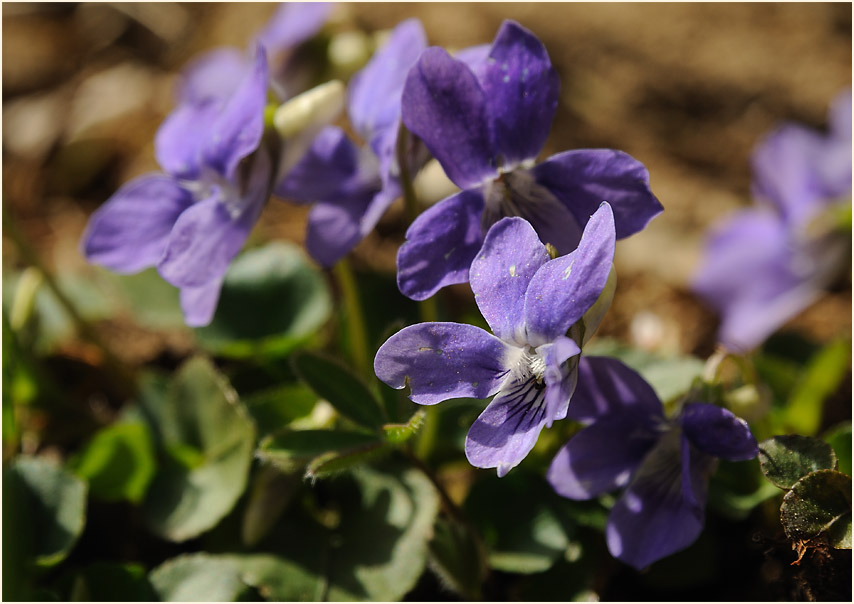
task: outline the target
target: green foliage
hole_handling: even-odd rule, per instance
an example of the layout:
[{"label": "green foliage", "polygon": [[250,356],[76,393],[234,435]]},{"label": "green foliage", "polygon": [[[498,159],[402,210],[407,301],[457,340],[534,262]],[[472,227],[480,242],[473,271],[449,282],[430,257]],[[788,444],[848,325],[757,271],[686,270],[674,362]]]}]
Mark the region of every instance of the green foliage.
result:
[{"label": "green foliage", "polygon": [[797,435],[773,436],[759,444],[759,457],[761,470],[768,480],[782,489],[790,489],[799,480],[811,472],[823,469],[835,469],[837,465],[836,455],[830,445],[814,438]]},{"label": "green foliage", "polygon": [[265,438],[260,445],[256,454],[259,458],[272,464],[284,471],[296,471],[319,456],[330,453],[354,453],[379,446],[382,442],[377,435],[361,432],[352,432],[337,430],[293,430]]},{"label": "green foliage", "polygon": [[95,497],[106,500],[127,500],[137,503],[141,501],[156,471],[156,462],[153,441],[148,426],[142,421],[116,423],[100,430],[79,456],[71,462],[71,469],[79,476],[89,483],[90,493]]},{"label": "green foliage", "polygon": [[316,353],[302,352],[293,357],[293,366],[300,378],[314,390],[317,395],[325,399],[343,416],[360,425],[373,430],[379,430],[384,422],[382,407],[380,403],[358,376],[336,361]]},{"label": "green foliage", "polygon": [[816,434],[821,424],[824,401],[836,391],[849,369],[851,342],[846,338],[840,338],[830,343],[816,353],[811,359],[801,375],[788,400],[784,414],[784,420],[791,429],[800,434],[811,436]]},{"label": "green foliage", "polygon": [[105,269],[98,269],[99,273],[105,280],[109,280],[124,303],[124,307],[138,325],[151,329],[187,330],[181,309],[179,290],[164,280],[154,267],[132,275],[118,275]]},{"label": "green foliage", "polygon": [[163,395],[163,383],[149,379],[146,392],[142,399],[143,409],[157,435],[162,464],[150,487],[143,506],[148,523],[157,535],[173,541],[182,541],[194,537],[215,526],[232,508],[246,486],[255,440],[255,427],[236,394],[208,360],[195,357],[181,367]]},{"label": "green foliage", "polygon": [[407,423],[403,424],[385,424],[382,428],[385,438],[389,443],[400,444],[408,440],[417,433],[424,423],[426,414],[423,409],[419,409],[412,415]]},{"label": "green foliage", "polygon": [[251,394],[243,399],[246,407],[256,423],[260,434],[268,434],[280,431],[286,426],[295,420],[309,415],[317,402],[317,396],[308,388],[300,384],[291,384]]},{"label": "green foliage", "polygon": [[295,245],[283,242],[277,242],[244,252],[232,264],[226,276],[215,315],[210,325],[196,330],[199,342],[204,348],[219,355],[240,358],[249,358],[255,356],[282,356],[308,341],[331,316],[332,307],[331,296],[322,274],[308,262],[303,252]]},{"label": "green foliage", "polygon": [[466,599],[472,601],[481,600],[481,586],[486,576],[487,568],[484,554],[470,528],[458,521],[439,518],[435,524],[433,538],[429,544],[429,567],[439,578],[443,586]]},{"label": "green foliage", "polygon": [[821,537],[831,546],[838,549],[852,549],[852,517],[851,500],[852,484],[851,477],[836,471],[827,469],[813,472],[800,479],[785,496],[780,510],[782,523],[787,536],[793,541],[813,541]]},{"label": "green foliage", "polygon": [[838,462],[838,470],[845,474],[852,475],[852,426],[850,421],[836,425],[823,435],[823,440],[832,446],[836,454]]},{"label": "green foliage", "polygon": [[242,581],[239,565],[227,556],[216,556],[203,553],[182,556],[167,561],[149,573],[149,580],[160,601],[191,601],[198,602],[237,601],[248,589],[248,585]]},{"label": "green foliage", "polygon": [[145,569],[140,564],[120,564],[108,562],[98,562],[88,566],[75,575],[71,591],[71,601],[155,601],[156,595],[146,575]]}]

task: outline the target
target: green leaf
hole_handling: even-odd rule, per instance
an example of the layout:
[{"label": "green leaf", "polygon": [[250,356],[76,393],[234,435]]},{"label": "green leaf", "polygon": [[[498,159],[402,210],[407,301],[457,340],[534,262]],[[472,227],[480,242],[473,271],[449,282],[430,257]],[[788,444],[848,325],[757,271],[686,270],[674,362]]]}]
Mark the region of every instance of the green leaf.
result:
[{"label": "green leaf", "polygon": [[149,429],[146,424],[140,421],[117,423],[98,432],[81,454],[71,463],[71,469],[79,476],[88,481],[91,494],[95,497],[106,500],[127,500],[136,503],[142,500],[148,486],[156,471],[156,464],[153,441]]},{"label": "green leaf", "polygon": [[244,398],[244,402],[249,412],[252,416],[261,434],[267,434],[277,432],[295,420],[310,415],[318,399],[314,392],[300,384],[292,384],[258,392]]},{"label": "green leaf", "polygon": [[383,455],[391,451],[390,445],[379,443],[357,449],[340,452],[330,452],[322,455],[311,461],[306,468],[306,477],[313,480],[323,478],[327,478],[345,471],[350,470],[362,465],[376,460]]},{"label": "green leaf", "polygon": [[830,343],[813,356],[791,395],[785,410],[784,419],[793,432],[810,436],[816,434],[821,424],[822,414],[825,399],[836,391],[849,368],[851,344],[847,338],[840,338]]},{"label": "green leaf", "polygon": [[766,478],[778,487],[788,490],[800,479],[811,472],[822,469],[835,469],[837,464],[836,456],[831,446],[815,438],[797,435],[775,436],[760,443],[759,448],[760,467]]},{"label": "green leaf", "polygon": [[284,471],[292,471],[300,469],[307,463],[318,456],[332,452],[339,453],[362,450],[380,445],[382,441],[376,435],[359,432],[349,432],[334,430],[295,430],[281,433],[275,436],[265,438],[256,452],[257,457],[274,465]]},{"label": "green leaf", "polygon": [[430,552],[429,567],[437,576],[444,587],[470,601],[482,600],[481,587],[486,575],[487,565],[480,547],[469,529],[458,522],[439,518],[434,528],[434,536],[429,545]]},{"label": "green leaf", "polygon": [[493,568],[508,572],[527,574],[545,571],[565,552],[569,544],[569,536],[550,502],[557,497],[542,478],[516,471],[500,479],[495,476],[484,476],[472,488],[465,502],[465,511],[479,529],[488,548],[488,561]]},{"label": "green leaf", "polygon": [[836,425],[824,434],[823,440],[832,446],[836,454],[838,461],[838,471],[848,475],[852,475],[852,426],[850,421]]},{"label": "green leaf", "polygon": [[332,310],[331,296],[323,274],[309,264],[300,247],[284,242],[275,242],[262,247],[246,251],[233,262],[226,276],[215,315],[210,325],[196,330],[199,343],[206,349],[219,355],[241,358],[256,356],[282,356],[309,340],[330,317]]},{"label": "green leaf", "polygon": [[821,536],[833,547],[839,549],[852,549],[851,477],[833,470],[819,470],[802,477],[784,497],[780,512],[783,526],[788,538],[793,541],[813,541]]},{"label": "green leaf", "polygon": [[246,591],[248,586],[243,582],[239,565],[228,557],[205,554],[179,556],[167,561],[151,571],[149,580],[160,601],[191,601],[202,602],[235,601]]},{"label": "green leaf", "polygon": [[251,547],[263,538],[278,520],[301,485],[301,476],[283,473],[273,466],[262,465],[254,475],[243,515],[243,520],[241,528],[241,542],[245,545]]},{"label": "green leaf", "polygon": [[17,541],[16,549],[22,547],[24,551],[15,551],[4,547],[4,566],[7,558],[20,557],[33,560],[40,566],[53,566],[65,558],[71,550],[82,533],[85,521],[87,487],[84,482],[66,470],[41,458],[21,456],[17,458],[11,466],[4,471],[3,488],[4,541],[7,531],[14,534],[9,536]]},{"label": "green leaf", "polygon": [[149,525],[158,536],[175,541],[182,541],[196,536],[212,528],[230,511],[245,488],[255,443],[255,428],[247,412],[225,380],[207,360],[195,357],[180,368],[164,397],[156,380],[149,379],[142,400],[142,406],[158,436],[159,446],[164,455],[164,462],[149,488],[143,507]]},{"label": "green leaf", "polygon": [[145,570],[140,564],[120,564],[108,562],[98,562],[89,565],[75,576],[71,601],[138,601],[154,601],[157,596],[147,578]]},{"label": "green leaf", "polygon": [[426,412],[422,409],[418,409],[411,417],[407,423],[403,424],[385,424],[382,428],[387,442],[394,444],[399,444],[405,442],[415,434],[421,428],[424,423]]},{"label": "green leaf", "polygon": [[174,330],[186,328],[180,304],[180,293],[178,289],[167,282],[161,277],[154,267],[132,275],[119,275],[104,269],[99,269],[104,278],[110,280],[122,299],[125,306],[137,324],[150,329]]},{"label": "green leaf", "polygon": [[312,388],[318,395],[326,400],[343,416],[358,424],[373,430],[379,430],[384,423],[381,405],[362,381],[348,369],[336,361],[316,353],[302,352],[293,357],[293,366],[300,378]]}]

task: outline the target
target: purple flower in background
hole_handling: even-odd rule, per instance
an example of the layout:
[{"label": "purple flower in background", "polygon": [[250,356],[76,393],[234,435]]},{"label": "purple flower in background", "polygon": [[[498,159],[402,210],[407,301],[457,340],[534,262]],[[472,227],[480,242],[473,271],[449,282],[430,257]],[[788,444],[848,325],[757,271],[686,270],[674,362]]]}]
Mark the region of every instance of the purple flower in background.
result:
[{"label": "purple flower in background", "polygon": [[591,319],[584,316],[596,303],[609,281],[615,243],[614,219],[610,206],[604,202],[588,223],[577,249],[568,255],[552,260],[530,224],[519,217],[503,218],[491,228],[471,267],[471,286],[481,312],[495,335],[471,325],[452,323],[424,323],[406,327],[383,343],[373,363],[377,377],[398,390],[409,384],[413,402],[430,405],[458,397],[484,398],[496,395],[469,430],[465,446],[467,458],[475,467],[495,468],[502,477],[529,453],[543,427],[565,417],[576,379],[576,369],[580,347],[597,327],[603,313]]},{"label": "purple flower in background", "polygon": [[202,102],[181,104],[163,123],[155,139],[155,154],[164,172],[144,175],[126,184],[92,215],[82,241],[83,251],[88,260],[120,273],[133,273],[155,265],[164,279],[181,289],[181,303],[187,325],[198,326],[210,323],[228,265],[243,245],[270,192],[273,172],[270,156],[260,144],[263,134],[268,74],[265,50],[258,46],[251,71],[244,73],[230,95],[220,98],[209,96]]},{"label": "purple flower in background", "polygon": [[729,348],[738,351],[753,349],[785,322],[810,305],[833,279],[850,254],[850,233],[844,234],[835,229],[828,211],[850,202],[852,173],[851,90],[836,98],[829,115],[830,132],[826,135],[795,124],[786,125],[769,135],[757,149],[754,156],[754,193],[765,205],[739,212],[715,228],[707,243],[705,256],[692,288],[723,317],[717,338]]},{"label": "purple flower in background", "polygon": [[543,45],[533,34],[513,21],[504,21],[491,47],[471,48],[455,59],[438,46],[427,49],[410,71],[402,95],[402,119],[407,128],[421,138],[453,182],[464,190],[443,200],[420,215],[410,227],[398,255],[398,284],[402,293],[416,300],[426,299],[443,286],[467,281],[471,264],[490,226],[505,216],[521,216],[530,222],[542,240],[553,245],[563,254],[576,248],[584,225],[602,201],[608,201],[613,208],[618,239],[636,233],[663,209],[649,189],[647,169],[624,152],[607,149],[568,151],[553,156],[536,166],[534,160],[545,143],[558,102],[560,82]]},{"label": "purple flower in background", "polygon": [[426,45],[426,38],[420,22],[414,18],[399,24],[393,31],[387,43],[350,82],[347,103],[349,118],[355,130],[368,145],[362,149],[353,143],[342,129],[330,126],[322,131],[306,154],[274,192],[279,196],[305,203],[314,203],[309,215],[306,247],[313,258],[324,266],[332,266],[361,241],[373,228],[394,200],[401,195],[400,172],[396,156],[396,146],[400,123],[400,98],[406,74]]},{"label": "purple flower in background", "polygon": [[757,444],[746,423],[727,410],[706,403],[688,403],[676,418],[669,419],[664,416],[661,402],[651,387],[634,371],[617,360],[603,357],[585,357],[579,362],[577,386],[570,409],[570,418],[593,422],[574,435],[553,460],[546,477],[558,493],[571,499],[586,500],[618,488],[626,488],[610,512],[606,530],[607,544],[612,555],[638,570],[691,545],[699,535],[704,524],[707,484],[717,457],[734,461],[753,459],[758,453]]}]

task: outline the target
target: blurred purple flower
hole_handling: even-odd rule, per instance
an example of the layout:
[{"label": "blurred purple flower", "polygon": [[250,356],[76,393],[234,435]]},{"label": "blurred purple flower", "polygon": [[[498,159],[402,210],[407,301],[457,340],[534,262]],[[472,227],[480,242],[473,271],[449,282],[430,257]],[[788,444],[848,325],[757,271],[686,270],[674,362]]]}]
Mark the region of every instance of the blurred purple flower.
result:
[{"label": "blurred purple flower", "polygon": [[269,195],[273,177],[272,163],[268,152],[260,145],[263,133],[268,75],[265,50],[258,46],[251,71],[243,75],[229,96],[180,105],[163,123],[155,139],[155,154],[164,172],[144,175],[123,186],[91,217],[82,241],[83,251],[88,260],[120,273],[133,273],[155,265],[165,280],[181,289],[181,303],[187,325],[198,326],[209,323],[217,304],[220,288],[228,266],[245,242]]},{"label": "blurred purple flower", "polygon": [[605,202],[590,219],[576,251],[553,260],[529,223],[515,216],[499,220],[487,233],[483,246],[471,266],[471,286],[481,312],[495,335],[471,325],[452,323],[422,323],[405,328],[383,343],[373,363],[377,377],[398,390],[409,384],[413,402],[430,405],[458,397],[484,398],[496,395],[469,430],[465,446],[467,458],[475,467],[495,468],[502,477],[529,453],[543,427],[565,417],[575,385],[578,356],[585,339],[580,330],[590,337],[602,315],[585,325],[585,315],[596,303],[608,283],[614,253],[615,235],[613,212]]},{"label": "blurred purple flower", "polygon": [[753,459],[758,453],[757,444],[746,423],[727,410],[706,403],[688,403],[675,419],[665,418],[660,400],[643,378],[618,360],[601,357],[585,357],[579,362],[577,386],[570,409],[570,418],[593,422],[573,436],[554,458],[546,477],[558,493],[571,499],[587,500],[617,488],[627,487],[610,512],[606,530],[608,547],[612,555],[637,569],[641,569],[692,544],[700,534],[704,521],[708,479],[714,469],[716,457],[735,461]]},{"label": "blurred purple flower", "polygon": [[830,132],[825,135],[796,124],[786,124],[768,136],[756,150],[753,160],[755,195],[765,204],[737,213],[714,229],[707,243],[705,256],[692,288],[723,317],[717,338],[729,348],[738,351],[752,350],[781,325],[811,304],[836,275],[850,253],[850,233],[839,233],[827,211],[846,202],[850,205],[852,169],[851,94],[849,89],[836,99],[829,113]]},{"label": "blurred purple flower", "polygon": [[403,92],[402,119],[409,130],[420,137],[454,183],[464,190],[443,200],[420,215],[411,225],[398,255],[398,284],[402,293],[416,300],[426,299],[443,286],[467,281],[471,264],[490,226],[505,216],[521,216],[531,223],[542,240],[566,254],[577,246],[584,225],[602,201],[608,201],[613,208],[618,239],[638,232],[663,209],[649,189],[647,169],[627,154],[609,149],[579,150],[560,153],[535,166],[535,158],[544,145],[559,100],[559,81],[544,46],[531,32],[512,21],[504,21],[491,47],[470,48],[455,59],[438,46],[427,49],[409,72]]},{"label": "blurred purple flower", "polygon": [[[368,235],[394,200],[401,195],[400,172],[396,155],[396,146],[400,123],[400,98],[406,74],[426,45],[426,37],[418,19],[410,19],[398,24],[383,48],[377,52],[363,69],[353,76],[348,89],[347,110],[354,129],[368,145],[361,148],[354,144],[340,128],[330,126],[323,130],[307,153],[275,191],[278,196],[314,205],[309,215],[306,247],[313,258],[324,266],[332,266]],[[417,160],[413,159],[412,169],[417,168]]]}]

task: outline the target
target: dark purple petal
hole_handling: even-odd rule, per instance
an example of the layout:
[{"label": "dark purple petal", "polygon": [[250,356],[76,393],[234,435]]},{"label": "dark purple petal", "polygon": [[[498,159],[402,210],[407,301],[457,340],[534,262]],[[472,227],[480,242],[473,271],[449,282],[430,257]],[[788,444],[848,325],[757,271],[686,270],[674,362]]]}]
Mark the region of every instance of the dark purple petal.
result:
[{"label": "dark purple petal", "polygon": [[560,450],[552,462],[546,477],[558,494],[571,499],[586,500],[628,484],[633,473],[657,441],[659,434],[655,428],[654,418],[631,414],[615,414],[601,418],[577,433]]},{"label": "dark purple petal", "polygon": [[180,105],[166,118],[155,135],[155,155],[160,166],[163,170],[177,178],[194,180],[200,177],[201,171],[202,154],[211,126],[221,109],[221,101],[213,99],[198,103],[187,103]]},{"label": "dark purple petal", "polygon": [[512,21],[507,20],[503,23],[496,36],[484,68],[477,76],[483,89],[494,138],[494,147],[499,156],[499,165],[515,165],[536,157],[546,141],[557,106],[560,86],[558,75],[552,66],[544,45],[531,32]]},{"label": "dark purple petal", "polygon": [[685,406],[680,417],[680,421],[685,435],[698,449],[710,455],[734,461],[754,459],[758,454],[757,443],[746,422],[727,410],[710,404],[693,403]]},{"label": "dark purple petal", "polygon": [[208,325],[211,321],[215,313],[222,285],[222,278],[211,283],[199,286],[181,288],[180,295],[180,302],[186,324],[190,327],[200,327]]},{"label": "dark purple petal", "polygon": [[164,253],[170,233],[178,218],[193,202],[192,196],[173,179],[162,174],[150,174],[138,178],[124,185],[91,216],[81,243],[82,251],[88,261],[101,265],[121,273],[133,273],[156,264]]},{"label": "dark purple petal", "polygon": [[181,214],[172,230],[165,252],[157,267],[162,277],[177,287],[197,287],[211,283],[222,278],[232,260],[243,246],[268,197],[271,165],[268,155],[262,150],[254,156],[245,195],[238,198],[227,197],[227,192],[222,190],[215,192],[212,197],[195,204]]},{"label": "dark purple petal", "polygon": [[484,240],[483,246],[471,265],[470,274],[471,287],[480,310],[495,335],[506,341],[514,341],[520,345],[525,344],[524,304],[526,291],[531,279],[538,269],[550,259],[545,247],[540,241],[530,224],[521,218],[505,218],[491,227]]},{"label": "dark purple petal", "polygon": [[474,422],[466,437],[465,450],[468,461],[475,467],[484,468],[497,468],[499,477],[504,476],[511,469],[520,463],[535,445],[539,434],[546,422],[545,391],[543,385],[532,379],[521,382],[514,381],[504,387]]},{"label": "dark purple petal", "polygon": [[488,332],[471,325],[451,323],[422,323],[404,328],[386,341],[377,352],[374,362],[375,373],[384,382],[395,389],[402,389],[408,384],[411,389],[410,399],[421,404],[434,404],[448,399],[464,397],[485,398],[493,394],[500,386],[507,372],[504,362],[508,348],[506,344]]},{"label": "dark purple petal", "polygon": [[616,359],[604,357],[585,356],[580,359],[578,370],[578,382],[568,414],[573,419],[584,422],[592,421],[609,414],[629,412],[663,418],[662,404],[651,386],[635,371]]},{"label": "dark purple petal", "polygon": [[484,92],[473,73],[463,62],[455,60],[444,49],[432,47],[425,50],[407,76],[402,97],[402,119],[408,129],[422,139],[435,158],[439,161],[449,178],[463,189],[476,186],[497,173]]},{"label": "dark purple petal", "polygon": [[256,41],[264,46],[271,55],[298,45],[314,36],[322,27],[335,7],[335,3],[317,2],[286,2],[279,5],[266,25],[256,37]]},{"label": "dark purple petal", "polygon": [[401,96],[405,80],[408,72],[426,46],[426,36],[420,22],[414,18],[403,21],[394,28],[387,43],[377,52],[363,69],[353,76],[349,84],[347,106],[350,119],[354,127],[364,140],[371,141],[378,132],[397,125],[401,110]]},{"label": "dark purple petal", "polygon": [[584,225],[602,201],[607,201],[613,209],[617,238],[624,238],[641,230],[664,209],[649,189],[649,173],[642,164],[624,152],[608,149],[568,151],[554,155],[531,169],[538,183],[550,190],[573,213],[579,224]]},{"label": "dark purple petal", "polygon": [[546,367],[544,375],[544,379],[546,386],[546,415],[547,419],[546,426],[551,427],[553,421],[562,419],[566,417],[569,404],[575,390],[578,376],[577,370],[579,358],[570,359],[580,354],[581,350],[577,343],[573,340],[564,336],[559,336],[554,343],[541,345],[536,352],[543,357]]},{"label": "dark purple petal", "polygon": [[251,68],[251,63],[239,49],[231,47],[223,47],[209,51],[194,59],[182,70],[177,94],[179,103],[199,104],[214,100],[224,101],[232,95],[246,74]]},{"label": "dark purple petal", "polygon": [[703,528],[709,457],[692,452],[689,462],[691,497],[685,498],[682,446],[683,439],[673,430],[663,437],[644,459],[627,489],[611,510],[606,531],[608,546],[612,555],[639,570],[690,545],[696,540]]},{"label": "dark purple petal", "polygon": [[215,120],[211,123],[208,138],[204,148],[204,156],[207,163],[228,179],[233,179],[238,163],[257,149],[261,141],[264,129],[264,111],[266,104],[268,81],[266,54],[263,47],[258,46],[256,52],[252,67],[246,74]]},{"label": "dark purple petal", "polygon": [[480,219],[483,208],[483,198],[478,190],[466,190],[446,198],[423,212],[410,226],[406,234],[406,240],[399,250],[397,258],[397,275],[398,287],[403,294],[415,300],[424,300],[446,285],[467,282],[469,275],[469,268],[483,242]]},{"label": "dark purple petal", "polygon": [[550,261],[540,268],[531,280],[525,299],[525,318],[530,344],[535,345],[553,341],[559,336],[565,335],[569,329],[597,300],[607,282],[613,260],[615,243],[613,215],[608,204],[603,203],[587,224],[578,248],[570,254]]},{"label": "dark purple petal", "polygon": [[786,321],[808,306],[818,295],[833,263],[819,262],[794,246],[784,222],[772,212],[761,210],[747,210],[734,215],[714,229],[707,243],[704,258],[693,283],[693,289],[723,316],[719,331],[719,340],[732,350],[743,351],[751,350]]}]

